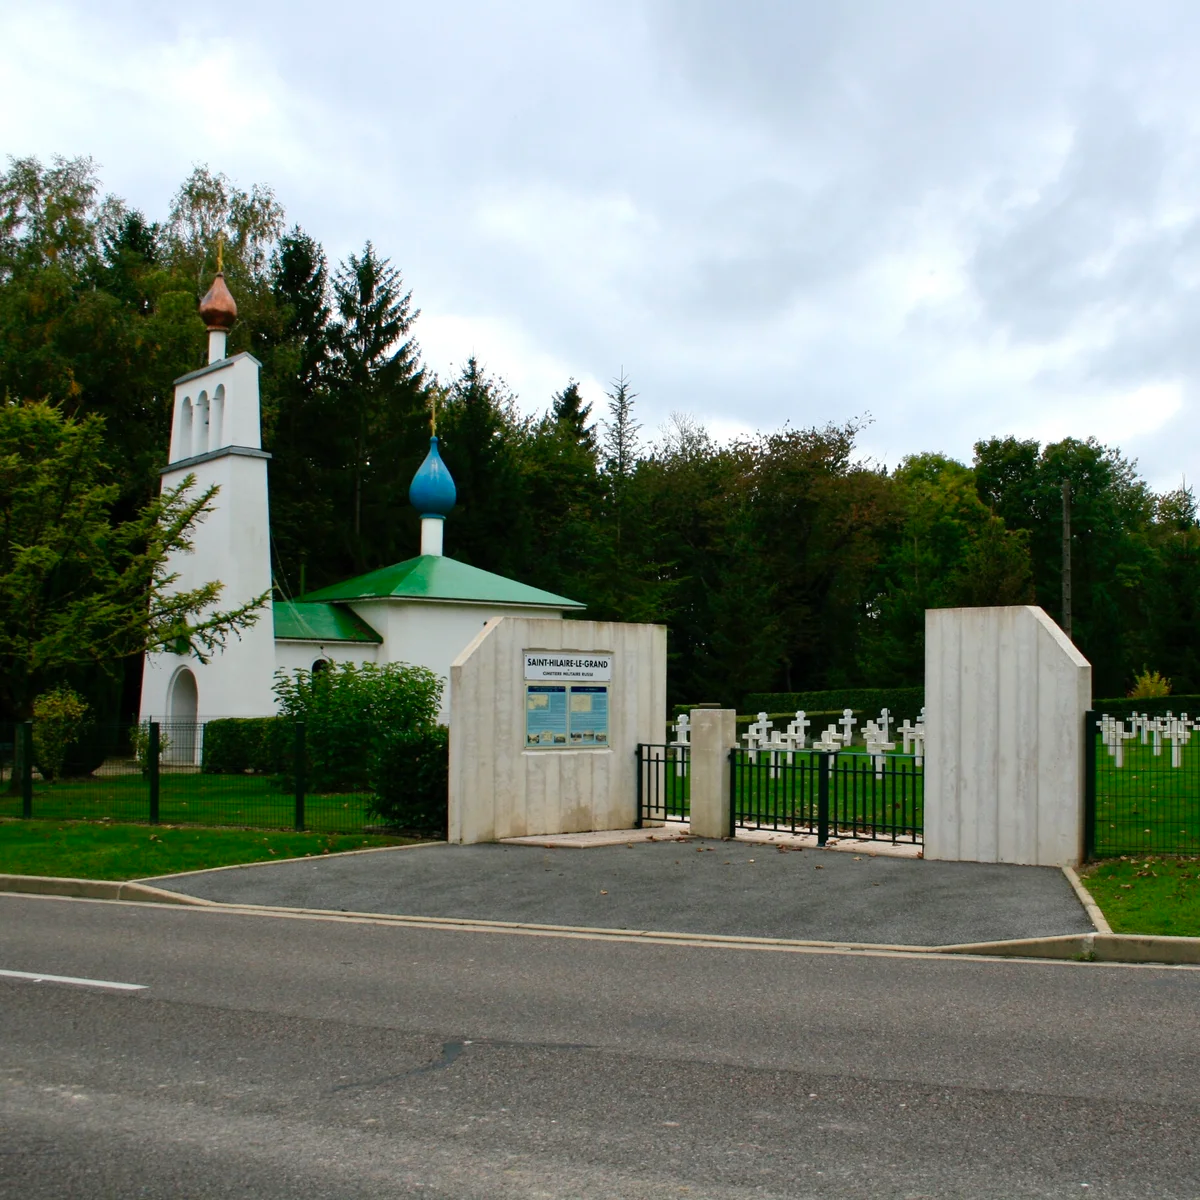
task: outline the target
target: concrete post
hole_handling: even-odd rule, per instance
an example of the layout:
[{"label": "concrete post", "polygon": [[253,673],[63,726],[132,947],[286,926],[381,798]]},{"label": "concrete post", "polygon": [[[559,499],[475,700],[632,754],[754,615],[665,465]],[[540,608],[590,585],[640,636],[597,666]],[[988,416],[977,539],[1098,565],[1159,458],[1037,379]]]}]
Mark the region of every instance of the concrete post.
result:
[{"label": "concrete post", "polygon": [[690,825],[692,834],[699,837],[720,838],[729,836],[731,809],[729,751],[736,743],[736,711],[731,709],[693,709],[691,715],[690,772]]}]

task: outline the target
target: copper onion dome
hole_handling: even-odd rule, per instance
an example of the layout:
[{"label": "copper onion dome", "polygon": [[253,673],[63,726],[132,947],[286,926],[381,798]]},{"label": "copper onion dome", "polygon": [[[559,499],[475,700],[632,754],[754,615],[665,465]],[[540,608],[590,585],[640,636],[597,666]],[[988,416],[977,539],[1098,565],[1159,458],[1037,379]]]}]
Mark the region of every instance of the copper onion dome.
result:
[{"label": "copper onion dome", "polygon": [[210,288],[201,301],[199,307],[199,313],[210,332],[225,331],[231,328],[237,318],[237,305],[224,280],[223,271],[218,271]]}]

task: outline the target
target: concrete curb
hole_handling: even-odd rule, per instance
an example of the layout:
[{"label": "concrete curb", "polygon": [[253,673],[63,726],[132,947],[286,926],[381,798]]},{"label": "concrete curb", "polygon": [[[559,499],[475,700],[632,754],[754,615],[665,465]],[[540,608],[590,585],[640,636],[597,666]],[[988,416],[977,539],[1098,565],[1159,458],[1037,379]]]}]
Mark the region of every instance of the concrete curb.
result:
[{"label": "concrete curb", "polygon": [[63,898],[184,905],[201,908],[212,915],[249,915],[386,924],[415,928],[533,935],[718,948],[790,951],[851,952],[939,957],[948,956],[1175,966],[1200,966],[1200,938],[1091,933],[936,946],[840,941],[824,941],[647,930],[565,926],[548,924],[240,904],[210,901],[140,884],[27,876],[0,875],[0,892]]},{"label": "concrete curb", "polygon": [[1113,932],[1106,918],[1074,868],[1065,865],[1062,870],[1093,924],[1097,932],[1104,934],[1112,934]]},{"label": "concrete curb", "polygon": [[188,906],[215,907],[214,902],[134,882],[94,880],[23,875],[0,874],[0,892],[106,900],[119,900]]}]

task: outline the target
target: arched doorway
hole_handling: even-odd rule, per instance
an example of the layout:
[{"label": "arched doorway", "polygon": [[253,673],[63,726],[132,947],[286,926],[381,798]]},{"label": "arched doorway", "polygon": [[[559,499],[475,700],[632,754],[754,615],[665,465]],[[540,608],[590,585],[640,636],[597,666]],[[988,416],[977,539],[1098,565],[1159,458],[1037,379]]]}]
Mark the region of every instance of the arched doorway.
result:
[{"label": "arched doorway", "polygon": [[187,667],[181,667],[174,676],[169,693],[169,718],[164,733],[167,739],[164,757],[169,762],[180,765],[197,765],[199,745],[197,720],[198,714],[198,689],[194,673]]}]

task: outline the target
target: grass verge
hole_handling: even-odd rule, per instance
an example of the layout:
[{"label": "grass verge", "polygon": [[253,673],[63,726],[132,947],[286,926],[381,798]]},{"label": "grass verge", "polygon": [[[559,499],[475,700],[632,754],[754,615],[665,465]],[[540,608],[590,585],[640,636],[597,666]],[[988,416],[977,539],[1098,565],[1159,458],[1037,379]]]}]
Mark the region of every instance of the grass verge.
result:
[{"label": "grass verge", "polygon": [[1086,870],[1083,881],[1106,917],[1115,933],[1180,936],[1200,936],[1200,856],[1147,856],[1107,859]]},{"label": "grass verge", "polygon": [[40,875],[111,880],[128,880],[229,865],[270,861],[375,847],[411,844],[415,839],[379,835],[275,832],[88,822],[0,820],[0,873]]}]

